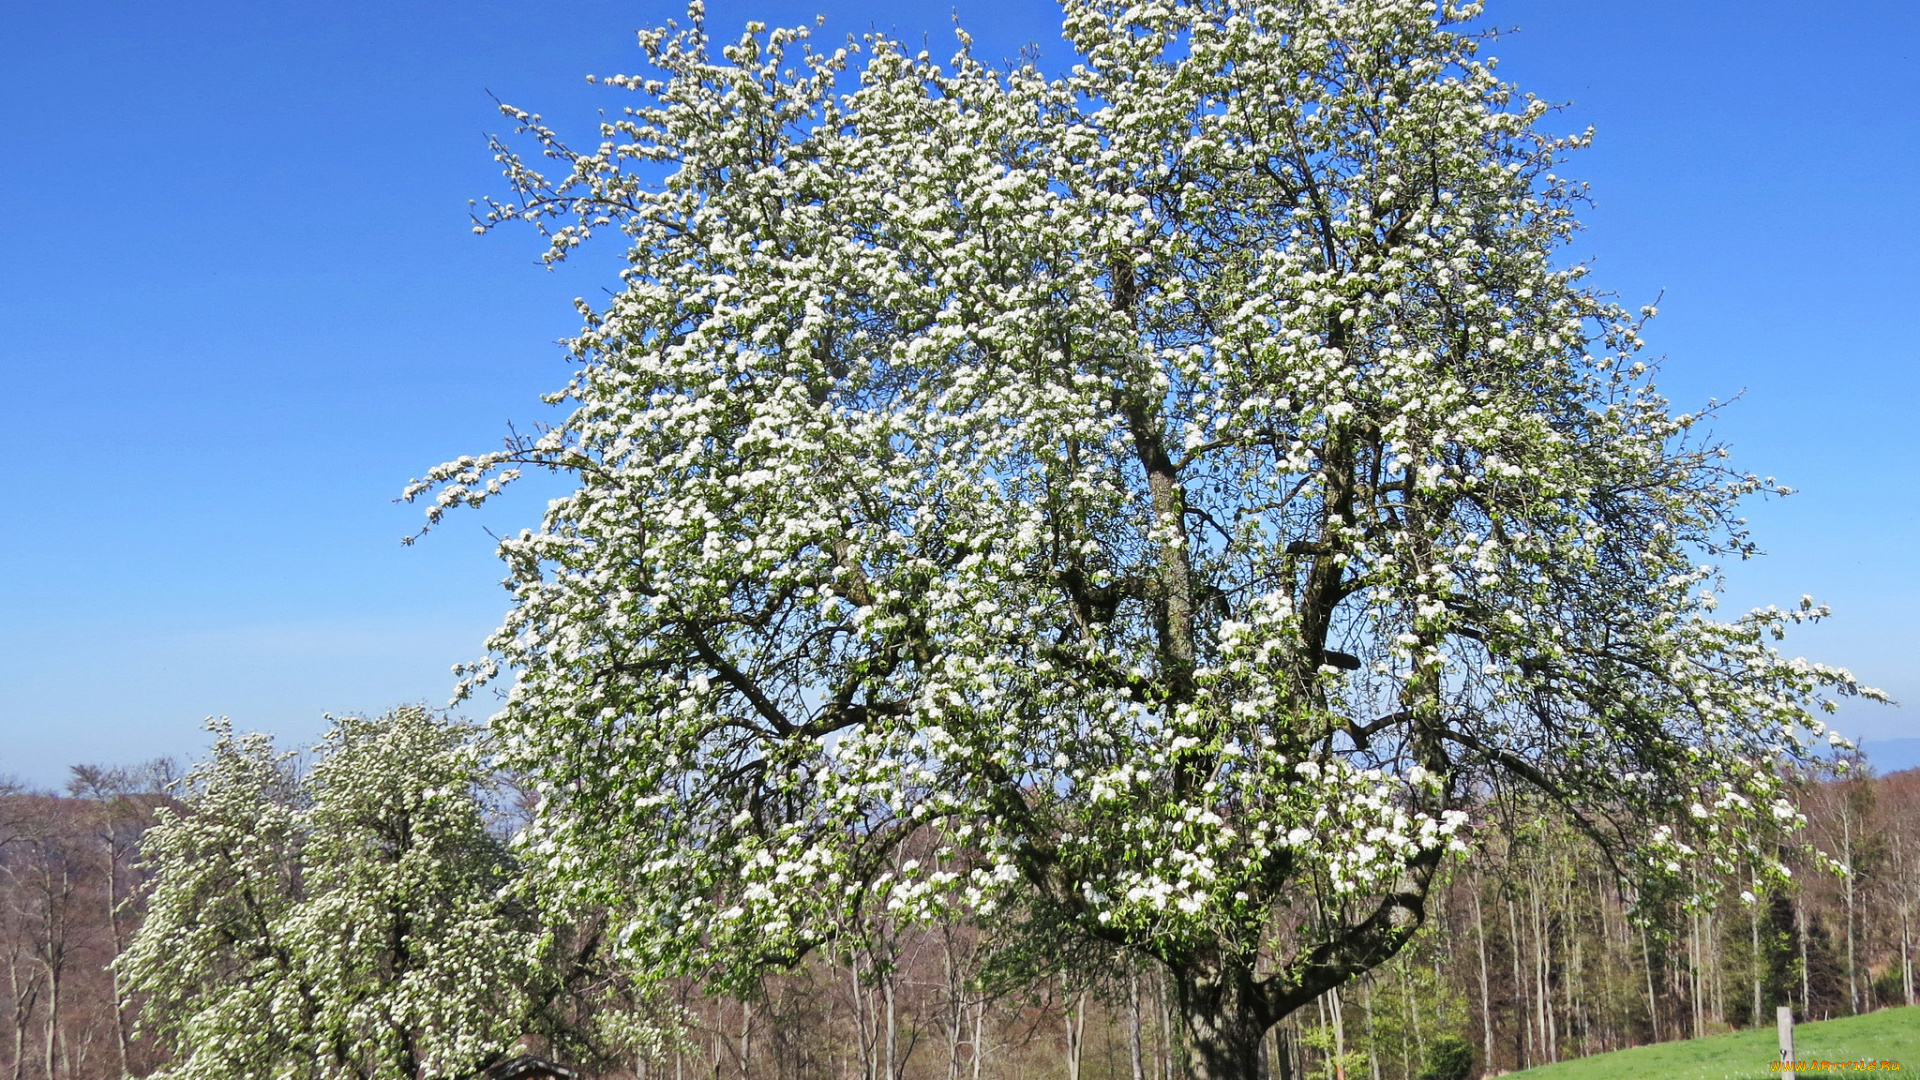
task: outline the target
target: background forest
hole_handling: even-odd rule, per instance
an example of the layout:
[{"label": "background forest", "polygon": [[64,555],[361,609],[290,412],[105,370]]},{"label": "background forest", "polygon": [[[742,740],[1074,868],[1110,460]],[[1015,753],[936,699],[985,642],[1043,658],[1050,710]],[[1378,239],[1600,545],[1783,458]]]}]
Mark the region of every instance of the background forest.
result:
[{"label": "background forest", "polygon": [[[1774,1004],[1791,1004],[1805,1020],[1843,1016],[1915,1001],[1915,919],[1920,902],[1920,769],[1879,776],[1859,767],[1844,775],[1807,778],[1797,787],[1810,841],[1852,872],[1822,869],[1806,851],[1788,854],[1797,888],[1756,894],[1752,881],[1701,881],[1720,901],[1709,909],[1674,898],[1621,896],[1604,855],[1573,829],[1515,805],[1476,838],[1486,856],[1453,870],[1416,945],[1393,962],[1289,1019],[1270,1036],[1273,1076],[1348,1080],[1416,1080],[1464,1040],[1477,1073],[1496,1073],[1637,1045],[1771,1023]],[[1169,1078],[1181,1074],[1178,1024],[1156,970],[1116,970],[1091,985],[1044,970],[983,969],[971,930],[900,930],[879,918],[859,943],[760,984],[744,1001],[679,984],[676,1000],[647,1003],[649,1030],[677,1026],[678,1034],[629,1041],[617,1058],[606,1056],[607,1009],[622,981],[590,916],[549,956],[564,999],[548,1010],[547,1037],[590,1057],[605,1077],[819,1078]],[[0,955],[6,974],[0,1074],[13,1080],[70,1080],[149,1075],[168,1061],[169,1050],[135,1034],[139,1002],[124,994],[109,961],[127,948],[145,913],[141,837],[171,800],[179,770],[166,760],[130,770],[77,766],[64,794],[8,786],[0,800]],[[496,830],[511,831],[517,817],[508,800],[493,813]]]}]

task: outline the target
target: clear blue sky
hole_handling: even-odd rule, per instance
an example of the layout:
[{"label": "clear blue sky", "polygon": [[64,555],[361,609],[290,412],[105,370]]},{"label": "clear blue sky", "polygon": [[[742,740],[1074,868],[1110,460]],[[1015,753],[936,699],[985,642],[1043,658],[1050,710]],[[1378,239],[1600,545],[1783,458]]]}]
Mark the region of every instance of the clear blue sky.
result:
[{"label": "clear blue sky", "polygon": [[[612,246],[555,275],[539,270],[530,233],[470,234],[466,199],[501,190],[481,135],[503,129],[487,91],[578,131],[621,98],[582,77],[639,68],[632,30],[682,13],[679,3],[341,1],[332,4],[0,2],[0,161],[0,414],[15,451],[0,484],[0,773],[55,785],[70,763],[198,753],[206,714],[305,740],[325,713],[447,698],[450,664],[471,657],[506,605],[487,534],[533,521],[538,493],[454,522],[413,549],[398,545],[419,514],[390,501],[408,479],[443,458],[492,446],[508,422],[541,419],[537,397],[568,373],[555,340],[575,327],[568,300],[611,282]],[[1510,79],[1570,106],[1562,125],[1599,127],[1598,146],[1569,171],[1592,181],[1597,204],[1575,252],[1630,304],[1666,294],[1650,340],[1669,359],[1663,384],[1682,406],[1746,391],[1720,426],[1742,463],[1804,492],[1753,512],[1770,558],[1733,571],[1738,601],[1790,603],[1807,591],[1836,606],[1837,623],[1799,639],[1808,655],[1846,665],[1909,702],[1920,698],[1920,584],[1912,458],[1920,393],[1920,231],[1913,203],[1920,180],[1920,5],[1904,0],[1847,3],[1491,0],[1490,21],[1522,29],[1494,47]],[[877,25],[948,48],[953,5],[922,0],[718,0],[709,9],[717,32],[753,17],[788,23],[826,12],[829,38]],[[1051,4],[962,0],[956,8],[987,55],[1008,56],[1030,41],[1061,58]],[[1920,735],[1920,711],[1851,711],[1850,728],[1873,738]]]}]

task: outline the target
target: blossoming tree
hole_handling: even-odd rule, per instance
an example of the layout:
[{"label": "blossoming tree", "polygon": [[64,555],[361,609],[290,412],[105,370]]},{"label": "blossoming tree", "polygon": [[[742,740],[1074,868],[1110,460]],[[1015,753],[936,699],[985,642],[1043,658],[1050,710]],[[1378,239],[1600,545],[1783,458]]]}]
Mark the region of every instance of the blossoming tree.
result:
[{"label": "blossoming tree", "polygon": [[544,802],[528,848],[560,889],[626,906],[625,946],[651,970],[736,983],[829,944],[864,917],[967,919],[1165,964],[1201,1078],[1252,1077],[1262,1033],[1292,1010],[1393,956],[1421,923],[1426,894],[1487,791],[1526,787],[1556,801],[1635,873],[1660,874],[1694,858],[1765,860],[1755,830],[1786,816],[1775,765],[1807,753],[1825,697],[1864,692],[1845,672],[1778,655],[1769,642],[1816,608],[1714,619],[1712,559],[1751,552],[1735,503],[1772,485],[1736,471],[1653,391],[1638,352],[1637,323],[1553,257],[1574,228],[1578,190],[1552,170],[1585,140],[1541,133],[1546,107],[1498,81],[1465,28],[1478,6],[1403,0],[1066,0],[1064,31],[1080,62],[1064,75],[981,64],[966,45],[946,64],[879,35],[814,52],[805,32],[756,26],[714,52],[701,18],[640,35],[652,74],[606,78],[639,101],[575,150],[535,115],[507,109],[559,172],[497,144],[512,190],[479,223],[538,222],[557,261],[597,231],[619,231],[631,249],[622,291],[584,314],[562,425],[438,467],[410,490],[438,517],[539,466],[578,480],[537,529],[503,542],[516,604],[466,686],[514,674],[497,726],[511,764],[539,776]]},{"label": "blossoming tree", "polygon": [[310,774],[300,778],[264,735],[236,736],[220,721],[212,754],[185,777],[180,806],[163,810],[141,843],[150,910],[115,969],[140,1006],[139,1031],[171,1049],[174,1061],[159,1075],[189,1080],[254,1078],[396,1080],[467,1075],[506,1055],[530,1022],[529,987],[539,985],[540,927],[503,892],[514,874],[503,843],[488,833],[475,790],[485,777],[466,728],[407,706],[375,719],[348,716],[334,722]]}]

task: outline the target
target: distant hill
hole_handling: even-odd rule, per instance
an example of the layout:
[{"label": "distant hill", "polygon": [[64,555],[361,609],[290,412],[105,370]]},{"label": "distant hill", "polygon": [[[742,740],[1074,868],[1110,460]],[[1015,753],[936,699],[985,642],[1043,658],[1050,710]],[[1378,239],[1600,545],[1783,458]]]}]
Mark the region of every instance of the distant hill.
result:
[{"label": "distant hill", "polygon": [[1920,736],[1890,739],[1866,738],[1859,740],[1861,748],[1866,755],[1876,774],[1881,775],[1913,768],[1920,767]]},{"label": "distant hill", "polygon": [[[1777,1057],[1777,1036],[1773,1025],[1730,1034],[1640,1047],[1549,1065],[1509,1074],[1515,1080],[1727,1080],[1780,1080],[1782,1074],[1768,1067]],[[1875,1060],[1900,1063],[1900,1071],[1801,1071],[1798,1080],[1824,1080],[1910,1077],[1920,1069],[1920,1006],[1886,1009],[1860,1016],[1796,1026],[1796,1057],[1802,1062]]]}]

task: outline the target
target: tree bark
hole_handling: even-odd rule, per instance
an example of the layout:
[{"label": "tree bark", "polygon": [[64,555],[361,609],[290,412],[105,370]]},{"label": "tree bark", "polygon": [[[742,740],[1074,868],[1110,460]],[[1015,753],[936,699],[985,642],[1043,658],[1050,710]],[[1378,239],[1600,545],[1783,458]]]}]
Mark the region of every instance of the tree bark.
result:
[{"label": "tree bark", "polygon": [[1334,1072],[1337,1080],[1347,1080],[1344,1058],[1346,1053],[1343,1008],[1338,988],[1334,988],[1325,994],[1330,1015],[1334,1040]]},{"label": "tree bark", "polygon": [[973,1035],[970,1051],[972,1076],[973,1080],[980,1080],[987,1047],[985,1029],[986,1002],[983,996],[973,1002]]},{"label": "tree bark", "polygon": [[61,980],[57,969],[48,968],[48,1003],[44,1031],[44,1075],[47,1080],[56,1080],[56,1050],[60,1033],[61,991]]},{"label": "tree bark", "polygon": [[1912,957],[1912,918],[1916,881],[1916,871],[1920,871],[1920,858],[1909,864],[1905,857],[1902,834],[1896,829],[1893,834],[1895,879],[1901,882],[1899,891],[1901,930],[1900,951],[1904,1004],[1911,1006],[1915,1004],[1915,988]]},{"label": "tree bark", "polygon": [[1516,1069],[1525,1069],[1532,1063],[1534,1024],[1522,974],[1521,961],[1523,942],[1513,899],[1508,895],[1505,902],[1508,918],[1516,1019]]},{"label": "tree bark", "polygon": [[13,1010],[12,1029],[12,1080],[22,1080],[26,1066],[25,1039],[40,992],[40,983],[37,974],[29,974],[23,984],[20,973],[23,964],[9,957],[8,966],[10,998]]},{"label": "tree bark", "polygon": [[1798,946],[1800,965],[1801,996],[1800,1009],[1802,1016],[1811,1018],[1810,983],[1810,974],[1808,952],[1808,921],[1803,897],[1796,896],[1794,905],[1798,935]]},{"label": "tree bark", "polygon": [[1492,1071],[1494,1053],[1488,957],[1479,879],[1476,873],[1472,883],[1476,936],[1479,966],[1479,986],[1482,1002],[1483,1040],[1483,1069]]},{"label": "tree bark", "polygon": [[1156,982],[1156,997],[1159,1013],[1161,1044],[1161,1080],[1175,1080],[1178,1069],[1176,1058],[1176,1041],[1175,1026],[1172,1020],[1172,1004],[1169,999],[1168,988],[1168,978],[1163,968]]},{"label": "tree bark", "polygon": [[[105,820],[102,829],[102,848],[105,859],[105,897],[107,922],[114,957],[125,951],[125,939],[120,920],[120,903],[118,889],[118,871],[121,861],[121,851],[116,839],[112,809],[106,808],[101,811]],[[129,1043],[119,971],[110,965],[107,969],[111,999],[118,1065],[122,1076],[132,1075],[129,1063]]]},{"label": "tree bark", "polygon": [[1070,995],[1067,976],[1063,973],[1061,980],[1067,1075],[1069,1080],[1080,1080],[1085,1018],[1085,994]]},{"label": "tree bark", "polygon": [[1646,976],[1646,988],[1650,1022],[1651,1042],[1658,1043],[1661,1039],[1657,999],[1650,945],[1646,929],[1643,924],[1640,929],[1640,933]]},{"label": "tree bark", "polygon": [[1131,969],[1128,978],[1128,1023],[1129,1049],[1132,1080],[1146,1080],[1142,1052],[1142,1022],[1137,969]]},{"label": "tree bark", "polygon": [[898,1029],[895,994],[895,979],[891,965],[884,975],[883,988],[885,1011],[885,1064],[887,1080],[898,1080]]},{"label": "tree bark", "polygon": [[1534,881],[1529,883],[1529,897],[1531,906],[1536,986],[1536,1006],[1540,1023],[1541,1043],[1545,1060],[1550,1063],[1558,1061],[1557,1044],[1557,1028],[1554,1015],[1551,982],[1551,941],[1538,883]]},{"label": "tree bark", "polygon": [[1846,951],[1849,991],[1849,1015],[1857,1015],[1862,1011],[1856,955],[1856,891],[1857,873],[1852,842],[1850,798],[1844,798],[1841,805],[1843,832],[1843,860],[1846,866],[1844,879]]},{"label": "tree bark", "polygon": [[1692,1038],[1698,1038],[1704,1035],[1702,979],[1703,965],[1699,913],[1689,913],[1688,925],[1689,941],[1689,964],[1690,968],[1688,984],[1692,1021]]},{"label": "tree bark", "polygon": [[[1370,1080],[1381,1080],[1381,1072],[1377,1049],[1378,1045],[1370,986],[1372,981],[1370,976],[1362,979],[1361,983],[1367,1035]],[[1484,1048],[1483,1062],[1490,1063],[1491,1045]],[[1483,965],[1483,992],[1485,987]]]},{"label": "tree bark", "polygon": [[751,1000],[743,999],[741,1003],[742,1011],[742,1021],[741,1025],[739,1075],[742,1080],[748,1080],[750,1073],[750,1067],[752,1044],[752,1029],[753,1012]]},{"label": "tree bark", "polygon": [[958,974],[951,929],[943,934],[943,972],[945,979],[946,998],[943,1003],[945,1024],[948,1038],[948,1080],[959,1080],[961,1071],[960,1047],[964,1041],[966,1004],[961,980]]},{"label": "tree bark", "polygon": [[1577,1034],[1580,1040],[1578,1056],[1592,1054],[1592,1026],[1587,1017],[1587,989],[1585,983],[1585,956],[1584,941],[1579,933],[1575,907],[1578,867],[1570,860],[1559,880],[1563,953],[1567,963],[1565,994],[1567,1013],[1567,1035],[1570,1040]]},{"label": "tree bark", "polygon": [[877,1040],[874,1030],[876,1024],[869,1001],[870,995],[865,988],[859,972],[857,956],[851,956],[848,962],[848,971],[852,996],[852,1017],[864,1080],[878,1080],[879,1064],[875,1044]]},{"label": "tree bark", "polygon": [[1225,963],[1181,965],[1173,970],[1173,986],[1177,1007],[1183,1021],[1189,1058],[1188,1071],[1191,1080],[1257,1080],[1261,1041],[1272,1021],[1250,967]]},{"label": "tree bark", "polygon": [[1712,1017],[1715,1027],[1727,1025],[1726,986],[1727,981],[1722,927],[1718,923],[1718,917],[1712,909],[1703,916],[1707,931],[1708,973],[1711,980],[1713,1009]]},{"label": "tree bark", "polygon": [[1755,898],[1750,911],[1751,954],[1750,963],[1752,986],[1752,1026],[1759,1027],[1762,1021],[1763,1005],[1762,993],[1763,987],[1763,959],[1759,926],[1760,900],[1759,884],[1756,877],[1753,882],[1753,891]]},{"label": "tree bark", "polygon": [[[1901,959],[1903,978],[1904,1002],[1909,1007],[1916,1003],[1914,968],[1912,957],[1912,918],[1914,881],[1910,876],[1902,888],[1901,925]],[[1916,863],[1916,869],[1920,869],[1920,863]]]}]

